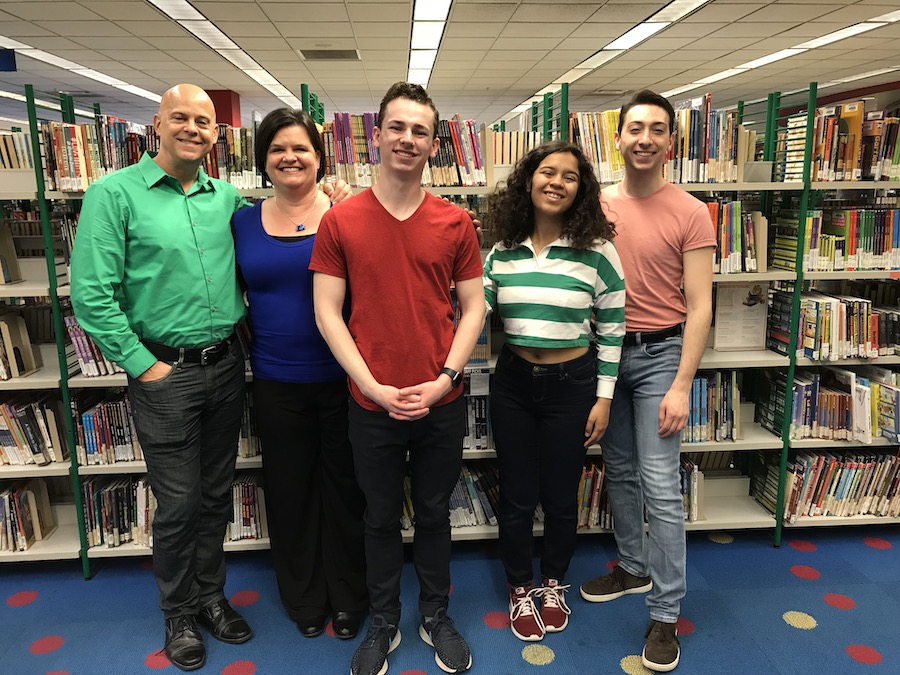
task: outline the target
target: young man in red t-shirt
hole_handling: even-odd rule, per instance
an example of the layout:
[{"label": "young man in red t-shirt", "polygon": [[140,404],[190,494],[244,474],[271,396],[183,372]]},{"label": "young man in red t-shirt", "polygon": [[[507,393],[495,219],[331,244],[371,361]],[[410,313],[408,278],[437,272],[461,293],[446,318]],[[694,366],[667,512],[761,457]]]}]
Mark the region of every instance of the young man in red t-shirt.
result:
[{"label": "young man in red t-shirt", "polygon": [[[446,612],[450,587],[450,534],[448,500],[461,471],[465,413],[460,377],[483,325],[485,314],[478,240],[468,214],[424,191],[420,179],[428,159],[436,153],[438,112],[422,86],[399,82],[383,98],[373,139],[382,159],[378,184],[346,203],[337,205],[322,218],[310,266],[314,273],[314,300],[317,324],[330,348],[350,378],[350,434],[357,477],[366,498],[365,533],[372,625],[351,662],[351,675],[379,675],[387,671],[387,654],[399,644],[400,584],[403,557],[400,521],[408,453],[415,515],[414,562],[419,581],[420,637],[435,648],[437,664],[446,672],[464,672],[472,666],[471,652]],[[461,316],[454,329],[453,283]],[[346,324],[342,312],[346,297],[350,297],[350,319]]]},{"label": "young man in red t-shirt", "polygon": [[[665,180],[663,169],[673,139],[674,111],[667,99],[647,90],[638,93],[621,109],[616,144],[625,159],[625,179],[601,191],[601,202],[608,219],[616,225],[615,245],[621,260],[626,285],[626,335],[607,429],[602,446],[619,560],[612,573],[582,584],[581,595],[590,602],[606,602],[627,594],[651,591],[646,600],[651,618],[641,659],[650,670],[667,672],[679,665],[680,649],[675,626],[686,589],[686,561],[683,506],[680,488],[680,436],[687,420],[691,385],[705,347],[712,314],[712,256],[717,239],[705,204]],[[649,537],[644,535],[644,512],[649,526]]]}]

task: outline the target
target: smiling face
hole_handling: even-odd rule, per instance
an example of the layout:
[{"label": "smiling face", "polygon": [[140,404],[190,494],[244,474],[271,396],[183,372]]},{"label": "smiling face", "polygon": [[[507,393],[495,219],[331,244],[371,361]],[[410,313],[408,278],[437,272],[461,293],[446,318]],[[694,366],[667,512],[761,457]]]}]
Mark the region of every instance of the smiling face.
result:
[{"label": "smiling face", "polygon": [[621,132],[615,135],[616,147],[621,151],[628,170],[661,175],[666,159],[666,154],[673,142],[673,136],[671,135],[669,114],[660,106],[642,104],[633,106],[626,113]]},{"label": "smiling face", "polygon": [[375,145],[379,148],[382,168],[394,172],[420,177],[423,169],[429,158],[436,154],[439,142],[435,135],[434,123],[435,113],[430,106],[402,97],[391,100],[387,105],[378,127],[375,127],[373,138]]},{"label": "smiling face", "polygon": [[160,149],[156,159],[160,166],[169,172],[196,171],[215,143],[217,130],[214,104],[204,90],[193,85],[183,84],[173,87],[164,94],[160,103],[160,110],[154,117],[154,126],[160,138]]},{"label": "smiling face", "polygon": [[531,177],[530,195],[536,216],[542,216],[560,220],[573,204],[577,195],[580,183],[580,174],[576,157],[569,152],[555,152],[544,158]]},{"label": "smiling face", "polygon": [[280,128],[274,136],[267,151],[265,171],[276,190],[315,187],[321,158],[315,149],[305,128],[299,125],[291,125]]}]

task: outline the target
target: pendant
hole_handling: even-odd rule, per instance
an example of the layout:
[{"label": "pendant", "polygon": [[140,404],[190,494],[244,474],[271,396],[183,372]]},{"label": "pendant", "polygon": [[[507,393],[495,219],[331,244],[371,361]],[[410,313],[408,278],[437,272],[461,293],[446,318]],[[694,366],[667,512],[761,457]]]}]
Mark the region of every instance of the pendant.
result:
[{"label": "pendant", "polygon": [[301,223],[302,224],[296,225],[296,232],[300,232],[304,230],[305,230],[305,225]]}]

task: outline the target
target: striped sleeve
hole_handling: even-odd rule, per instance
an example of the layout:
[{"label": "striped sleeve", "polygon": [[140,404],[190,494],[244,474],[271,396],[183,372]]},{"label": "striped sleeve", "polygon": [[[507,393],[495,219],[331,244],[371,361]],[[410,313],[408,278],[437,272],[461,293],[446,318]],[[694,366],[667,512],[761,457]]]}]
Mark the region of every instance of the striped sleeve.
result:
[{"label": "striped sleeve", "polygon": [[483,281],[486,310],[489,313],[493,312],[496,306],[497,298],[497,284],[493,277],[492,268],[495,254],[497,250],[497,245],[495,244],[487,256],[484,263],[483,270]]},{"label": "striped sleeve", "polygon": [[620,357],[625,333],[625,288],[623,271],[618,254],[612,242],[606,241],[596,247],[598,253],[597,278],[594,296],[594,321],[595,341],[598,358],[598,375],[597,394],[598,398],[612,398],[618,374]]}]

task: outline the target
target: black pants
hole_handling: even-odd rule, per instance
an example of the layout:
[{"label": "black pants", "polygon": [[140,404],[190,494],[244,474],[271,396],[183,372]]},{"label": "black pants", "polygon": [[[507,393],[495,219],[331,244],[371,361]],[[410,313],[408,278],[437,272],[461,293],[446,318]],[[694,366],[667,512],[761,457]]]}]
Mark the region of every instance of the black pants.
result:
[{"label": "black pants", "polygon": [[462,463],[462,440],[465,432],[464,399],[460,397],[449,404],[433,408],[427,416],[413,422],[394,420],[385,412],[369,411],[350,401],[350,433],[358,481],[366,497],[365,531],[368,587],[373,615],[382,615],[388,623],[397,624],[401,614],[400,583],[403,560],[403,547],[400,526],[403,496],[402,482],[408,467],[411,474],[411,495],[415,513],[414,564],[420,585],[419,610],[423,616],[433,616],[437,609],[447,607],[450,588],[450,562],[451,540],[449,517],[449,498],[459,477]]},{"label": "black pants", "polygon": [[303,620],[337,611],[366,611],[368,604],[365,579],[365,560],[362,518],[366,503],[356,482],[348,432],[347,404],[348,392],[346,381],[302,384],[256,379],[253,386],[257,430],[262,443],[268,521],[273,561],[282,602],[292,620]]},{"label": "black pants", "polygon": [[513,586],[529,584],[533,578],[533,514],[539,501],[544,513],[544,543],[540,566],[542,576],[563,580],[574,552],[577,530],[577,491],[585,458],[584,431],[589,412],[596,401],[597,369],[595,352],[591,351],[578,358],[561,364],[547,365],[531,364],[505,348],[499,356],[491,390],[490,411],[499,469],[500,501],[498,518],[501,553],[508,581]]}]

